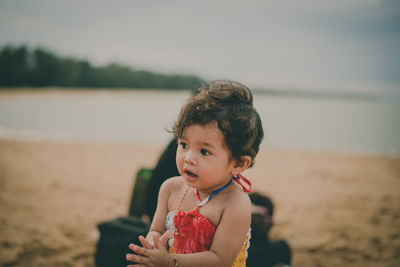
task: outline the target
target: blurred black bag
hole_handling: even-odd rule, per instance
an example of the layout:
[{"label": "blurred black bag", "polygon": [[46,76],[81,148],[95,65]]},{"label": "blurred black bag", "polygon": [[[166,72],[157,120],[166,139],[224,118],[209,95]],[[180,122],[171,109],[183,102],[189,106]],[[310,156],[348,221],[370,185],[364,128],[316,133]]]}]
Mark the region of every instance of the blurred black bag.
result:
[{"label": "blurred black bag", "polygon": [[119,218],[106,222],[100,223],[97,227],[99,231],[100,235],[95,255],[95,264],[99,267],[125,267],[129,264],[134,264],[131,262],[126,261],[125,256],[128,253],[132,253],[128,247],[130,243],[140,244],[138,237],[141,235],[145,236],[148,232],[150,224],[143,221],[141,218],[145,211],[145,197],[148,190],[148,185],[152,175],[152,171],[144,168],[138,171],[134,187],[128,216]]},{"label": "blurred black bag", "polygon": [[149,228],[149,224],[144,223],[141,219],[135,216],[126,216],[128,217],[123,217],[107,222],[102,223],[97,226],[100,233],[100,239],[99,239],[95,256],[95,262],[98,267],[111,267],[126,266],[133,263],[126,261],[125,256],[128,252],[132,253],[127,246],[131,243],[140,244],[138,238],[141,235],[146,235]]},{"label": "blurred black bag", "polygon": [[151,184],[153,176],[153,170],[146,168],[142,168],[138,170],[136,176],[135,183],[133,188],[129,211],[129,215],[134,215],[140,217],[144,215],[149,218],[146,205],[148,200],[147,198],[150,194],[154,194],[157,200],[158,190],[154,193],[150,192],[151,188]]}]

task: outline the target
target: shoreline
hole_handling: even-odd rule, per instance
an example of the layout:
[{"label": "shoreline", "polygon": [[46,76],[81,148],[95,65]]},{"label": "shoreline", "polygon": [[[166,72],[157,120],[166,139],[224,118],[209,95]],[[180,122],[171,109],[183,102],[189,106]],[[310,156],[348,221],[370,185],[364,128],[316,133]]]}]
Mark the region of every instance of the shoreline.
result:
[{"label": "shoreline", "polygon": [[[55,144],[72,144],[93,145],[126,146],[135,146],[140,143],[144,146],[155,147],[162,147],[168,143],[170,139],[167,138],[166,141],[160,140],[156,142],[135,142],[128,140],[114,141],[116,140],[97,138],[99,139],[89,138],[60,136],[58,137],[35,134],[18,133],[18,131],[8,132],[0,128],[0,141],[11,142],[32,143]],[[364,152],[347,150],[349,151],[322,149],[301,149],[266,146],[260,145],[260,151],[266,151],[276,153],[290,153],[312,155],[332,155],[348,157],[386,158],[396,159],[400,157],[400,153],[394,152]]]},{"label": "shoreline", "polygon": [[[92,142],[94,138],[97,143],[121,143],[134,144],[134,142],[155,142],[161,146],[171,138],[164,129],[171,127],[179,111],[179,106],[185,102],[190,93],[186,92],[121,90],[82,90],[75,88],[71,90],[53,87],[48,89],[39,88],[34,90],[8,91],[0,91],[1,108],[0,139],[17,139],[23,141],[47,141],[51,139],[57,142]],[[286,97],[260,96],[255,104],[258,111],[264,120],[262,124],[267,125],[265,141],[260,145],[267,150],[295,150],[313,153],[324,153],[364,155],[400,156],[400,148],[397,141],[400,130],[398,122],[393,114],[400,109],[393,103],[369,103],[337,100],[293,99]],[[365,117],[370,117],[374,124],[367,121]]]},{"label": "shoreline", "polygon": [[[153,167],[164,146],[139,144],[103,144],[16,141],[0,139],[0,263],[6,266],[55,266],[94,266],[95,240],[92,233],[98,223],[127,215],[136,172],[141,167]],[[270,196],[275,205],[271,240],[285,239],[292,248],[292,266],[400,266],[400,212],[398,208],[400,201],[400,157],[347,155],[322,152],[318,153],[295,151],[262,149],[256,159],[255,166],[243,174],[252,181],[254,190]]]}]

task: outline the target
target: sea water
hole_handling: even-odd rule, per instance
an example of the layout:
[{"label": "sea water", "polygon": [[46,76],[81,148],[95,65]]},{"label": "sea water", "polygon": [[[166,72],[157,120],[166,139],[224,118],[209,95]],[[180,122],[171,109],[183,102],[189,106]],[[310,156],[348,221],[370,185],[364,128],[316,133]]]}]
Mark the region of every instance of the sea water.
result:
[{"label": "sea water", "polygon": [[[8,91],[0,93],[0,138],[26,140],[57,141],[68,141],[153,144],[160,145],[166,144],[173,136],[167,130],[171,129],[180,109],[190,95],[188,91],[122,90],[115,91],[107,90],[74,90],[70,91],[56,90],[12,92]],[[267,148],[291,150],[371,154],[400,155],[400,102],[398,98],[378,97],[329,97],[297,95],[259,94],[254,93],[254,105],[262,119],[265,135],[262,146]]]}]

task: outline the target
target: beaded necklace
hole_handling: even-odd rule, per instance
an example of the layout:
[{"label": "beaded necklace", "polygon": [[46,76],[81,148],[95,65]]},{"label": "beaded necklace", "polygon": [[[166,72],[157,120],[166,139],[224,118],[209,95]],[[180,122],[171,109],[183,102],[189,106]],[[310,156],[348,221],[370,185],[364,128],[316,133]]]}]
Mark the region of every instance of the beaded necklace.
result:
[{"label": "beaded necklace", "polygon": [[197,206],[200,207],[204,206],[209,200],[224,189],[232,182],[233,178],[230,181],[221,187],[217,189],[210,195],[202,201],[200,201],[199,194],[198,195],[198,191],[196,188],[195,190],[197,202]]},{"label": "beaded necklace", "polygon": [[[179,202],[175,212],[177,212],[181,205],[183,200],[185,197],[190,188],[188,186],[184,193],[182,197]],[[182,226],[185,219],[186,219],[187,213],[185,213],[185,216],[180,225],[176,230],[175,228],[174,235],[178,236],[179,235],[179,231]]]},{"label": "beaded necklace", "polygon": [[[201,202],[198,194],[198,190],[196,188],[195,190],[197,201],[197,206],[200,207],[204,206],[209,200],[224,189],[232,182],[233,178],[230,181],[221,187],[217,189],[210,195],[202,201]],[[177,236],[179,235],[179,231],[183,224],[187,216],[187,212],[186,212],[184,217],[179,226],[179,227],[176,228],[174,232],[174,235]],[[182,203],[182,202],[186,195],[189,189],[189,186],[185,191],[183,195],[178,204],[176,211],[179,209]]]},{"label": "beaded necklace", "polygon": [[[252,189],[250,181],[246,179],[246,178],[239,174],[233,177],[230,181],[221,187],[217,189],[210,195],[202,201],[200,201],[198,191],[196,188],[195,191],[197,202],[197,206],[200,207],[204,206],[210,199],[223,190],[234,180],[242,187],[245,192],[252,192]],[[175,229],[174,234],[174,235],[178,236],[179,235],[179,231],[183,224],[187,216],[187,212],[186,212],[184,217],[179,226]],[[180,200],[176,209],[176,213],[178,211],[186,195],[190,188],[188,186],[185,191],[181,199]],[[247,184],[249,188],[247,188],[239,181],[242,180]]]}]

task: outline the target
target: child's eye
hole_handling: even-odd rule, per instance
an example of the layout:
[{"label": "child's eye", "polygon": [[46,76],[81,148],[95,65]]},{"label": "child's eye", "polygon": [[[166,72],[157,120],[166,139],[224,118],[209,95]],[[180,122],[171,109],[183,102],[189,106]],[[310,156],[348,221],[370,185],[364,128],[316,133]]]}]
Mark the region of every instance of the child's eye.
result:
[{"label": "child's eye", "polygon": [[200,150],[201,154],[206,156],[210,155],[210,152],[209,151],[205,149],[202,149]]},{"label": "child's eye", "polygon": [[179,143],[182,148],[185,149],[187,148],[187,144],[185,142],[181,142]]}]

